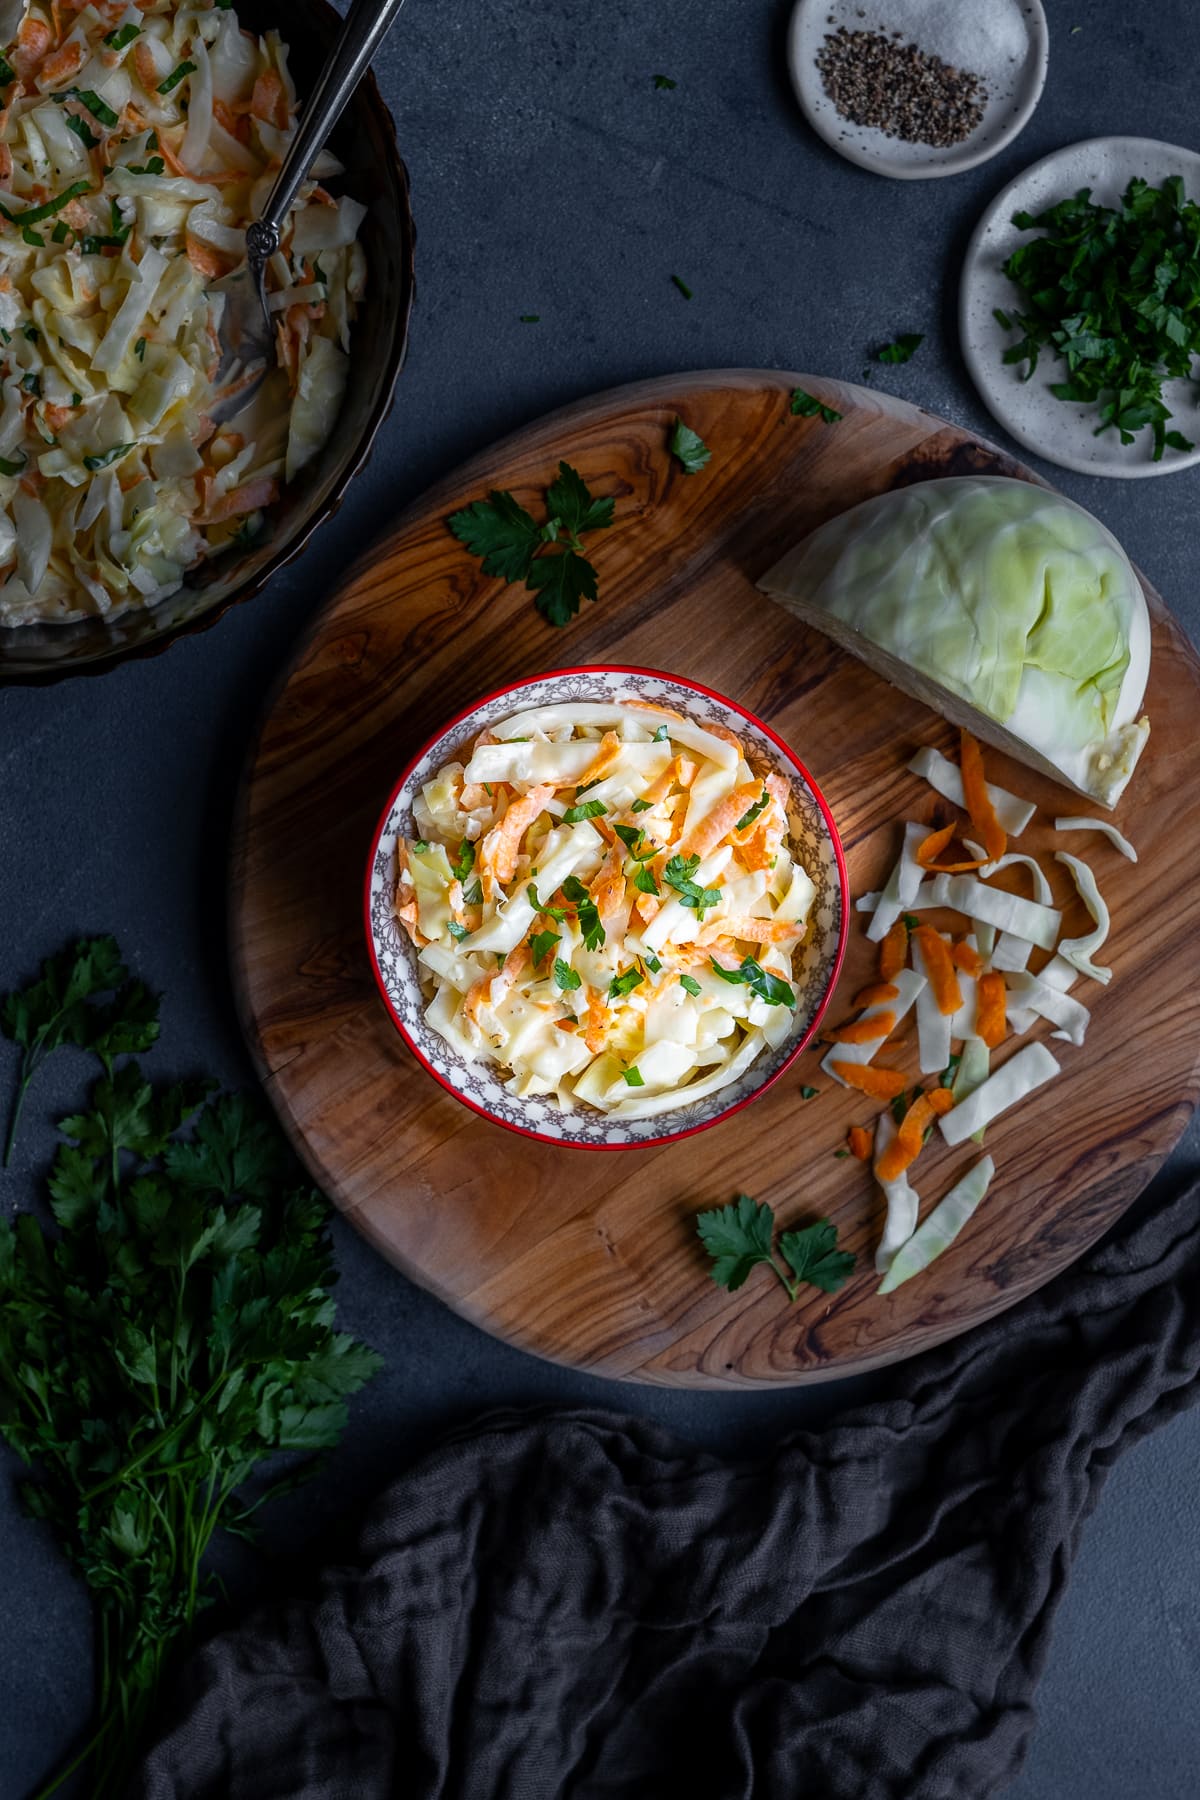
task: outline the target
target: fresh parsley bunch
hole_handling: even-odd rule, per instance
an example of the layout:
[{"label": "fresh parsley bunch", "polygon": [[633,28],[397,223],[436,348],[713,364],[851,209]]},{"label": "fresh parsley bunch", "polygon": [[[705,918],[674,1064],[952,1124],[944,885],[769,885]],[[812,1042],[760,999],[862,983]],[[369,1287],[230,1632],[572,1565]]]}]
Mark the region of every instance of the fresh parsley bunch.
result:
[{"label": "fresh parsley bunch", "polygon": [[[332,1265],[323,1198],[303,1181],[276,1127],[243,1095],[216,1095],[211,1081],[152,1084],[125,1051],[157,1034],[157,1006],[138,983],[128,984],[111,938],[84,944],[45,965],[41,981],[8,1000],[3,1024],[29,1054],[57,1042],[83,1043],[102,1066],[84,1109],[65,1119],[48,1186],[56,1232],[29,1214],[0,1218],[0,1432],[34,1470],[22,1493],[30,1512],[49,1523],[91,1591],[96,1608],[98,1719],[89,1742],[48,1791],[86,1764],[92,1800],[123,1795],[168,1666],[187,1645],[199,1614],[214,1598],[203,1560],[216,1529],[250,1535],[259,1506],[308,1471],[303,1466],[256,1495],[245,1488],[262,1463],[282,1452],[316,1452],[334,1446],[346,1422],[345,1400],[380,1367],[377,1355],[333,1328]],[[119,997],[94,1010],[84,995],[100,982]]]},{"label": "fresh parsley bunch", "polygon": [[598,578],[593,564],[583,555],[582,534],[612,526],[615,500],[593,497],[583,479],[571,465],[560,460],[558,476],[544,494],[549,517],[541,527],[508,491],[494,490],[486,497],[453,514],[448,521],[451,532],[482,560],[483,572],[511,583],[522,579],[535,595],[535,605],[551,625],[564,626],[577,614],[581,600],[598,598]]}]

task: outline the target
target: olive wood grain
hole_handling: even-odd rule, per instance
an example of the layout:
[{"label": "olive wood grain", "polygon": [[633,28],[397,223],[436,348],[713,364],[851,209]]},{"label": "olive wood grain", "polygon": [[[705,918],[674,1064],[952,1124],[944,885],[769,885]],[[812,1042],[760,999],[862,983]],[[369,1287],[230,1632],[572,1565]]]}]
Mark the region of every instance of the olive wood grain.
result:
[{"label": "olive wood grain", "polygon": [[[664,1149],[598,1154],[524,1140],[462,1108],[424,1073],[399,1039],[374,988],[364,948],[361,891],[367,847],[381,806],[405,761],[453,713],[504,682],[580,661],[644,664],[693,677],[740,700],[776,728],[815,772],[841,826],[855,895],[878,884],[895,855],[901,818],[939,816],[935,796],[903,767],[918,743],[953,746],[950,728],[757,593],[753,581],[814,524],[872,493],[937,475],[987,471],[1034,478],[995,448],[894,398],[808,376],[722,370],[661,379],[594,397],[535,424],[478,458],[417,503],[354,568],[309,635],[271,703],[245,777],[236,830],[232,899],[235,976],[244,1025],[270,1096],[317,1181],[386,1257],[481,1327],[541,1355],[617,1378],[712,1387],[826,1379],[906,1356],[976,1324],[1037,1287],[1083,1251],[1130,1203],[1179,1136],[1200,1091],[1200,661],[1154,593],[1149,747],[1118,817],[1142,854],[1135,868],[1099,839],[1076,838],[1113,910],[1112,985],[1077,984],[1094,1017],[1084,1049],[1054,1043],[1065,1073],[987,1134],[998,1180],[969,1227],[939,1263],[888,1298],[877,1296],[872,1260],[882,1209],[866,1168],[835,1156],[849,1124],[872,1119],[872,1103],[829,1087],[813,1050],[769,1093],[726,1123]],[[593,541],[602,597],[561,633],[543,623],[526,589],[487,578],[445,527],[447,513],[495,486],[536,510],[561,456],[617,503],[614,529]],[[828,1215],[858,1259],[856,1276],[836,1297],[808,1289],[794,1306],[761,1269],[734,1295],[715,1288],[694,1234],[694,1213],[741,1192],[772,1203],[783,1227]],[[1053,817],[1082,806],[1047,780],[991,754],[993,776],[1039,803],[1020,848],[1048,849]],[[928,1205],[972,1159],[933,1140],[915,1179]],[[666,451],[677,413],[713,448],[709,468],[689,478]],[[858,919],[830,1019],[837,1021],[874,964]],[[790,416],[788,395],[798,383],[839,409],[839,424]],[[1071,931],[1088,928],[1065,869],[1048,864]],[[904,1066],[917,1069],[910,1033]]]}]

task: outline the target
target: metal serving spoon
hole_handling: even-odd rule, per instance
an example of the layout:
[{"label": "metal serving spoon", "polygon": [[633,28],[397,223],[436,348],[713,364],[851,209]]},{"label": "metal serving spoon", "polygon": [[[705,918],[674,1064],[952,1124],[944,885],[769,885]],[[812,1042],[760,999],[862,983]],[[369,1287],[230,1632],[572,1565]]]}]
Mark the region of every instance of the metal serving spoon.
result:
[{"label": "metal serving spoon", "polygon": [[266,265],[279,247],[288,212],[334,126],[403,5],[405,0],[353,0],[335,49],[301,113],[299,122],[261,215],[246,230],[247,263],[215,285],[227,297],[220,328],[222,359],[216,382],[221,386],[235,361],[247,368],[261,360],[264,367],[253,386],[241,385],[230,404],[242,408],[275,361],[273,319],[268,309],[265,282]]}]

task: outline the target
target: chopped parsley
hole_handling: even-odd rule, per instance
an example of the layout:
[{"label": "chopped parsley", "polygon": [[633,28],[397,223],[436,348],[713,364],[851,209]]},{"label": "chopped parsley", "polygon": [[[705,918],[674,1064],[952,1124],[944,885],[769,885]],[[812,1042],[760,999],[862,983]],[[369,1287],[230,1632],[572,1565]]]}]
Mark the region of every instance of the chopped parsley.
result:
[{"label": "chopped parsley", "polygon": [[1043,234],[1016,249],[1002,267],[1021,294],[1021,310],[995,314],[1000,325],[1023,334],[1002,356],[1006,364],[1025,364],[1022,379],[1033,376],[1041,351],[1048,350],[1065,363],[1066,380],[1049,384],[1055,399],[1095,407],[1095,436],[1114,428],[1125,445],[1148,426],[1153,436],[1153,461],[1160,461],[1165,447],[1185,451],[1193,446],[1182,433],[1165,429],[1172,413],[1164,398],[1163,381],[1193,377],[1193,360],[1200,352],[1200,204],[1186,197],[1181,176],[1173,175],[1156,188],[1140,178],[1131,179],[1117,208],[1095,204],[1086,188],[1040,213],[1016,212],[1011,222],[1020,230]]},{"label": "chopped parsley", "polygon": [[460,942],[469,935],[469,928],[464,924],[454,921],[450,921],[447,928],[452,938]]},{"label": "chopped parsley", "polygon": [[685,299],[691,301],[694,297],[693,291],[681,277],[673,274],[670,279]]},{"label": "chopped parsley", "polygon": [[644,1080],[636,1065],[632,1065],[623,1072],[623,1079],[629,1087],[637,1088],[644,1087]]},{"label": "chopped parsley", "polygon": [[639,891],[649,895],[658,896],[660,891],[654,875],[647,862],[641,860],[636,868],[633,877],[634,886]]},{"label": "chopped parsley", "polygon": [[705,912],[717,904],[721,897],[720,890],[715,888],[701,888],[693,878],[700,861],[699,856],[694,854],[685,858],[676,854],[669,859],[663,872],[664,881],[676,892],[683,907],[695,910],[702,922]]},{"label": "chopped parsley", "polygon": [[637,799],[632,804],[631,811],[635,813],[644,811],[651,810],[652,803],[644,799]]},{"label": "chopped parsley", "polygon": [[111,129],[119,124],[119,116],[94,90],[82,90],[73,87],[56,93],[52,97],[56,103],[61,104],[69,98],[74,98],[79,102],[100,122]]},{"label": "chopped parsley", "polygon": [[809,1085],[805,1085],[800,1088],[800,1095],[802,1099],[807,1100],[817,1097],[819,1091],[816,1087]]},{"label": "chopped parsley", "polygon": [[35,247],[45,247],[45,237],[27,226],[22,229],[22,237],[25,243]]},{"label": "chopped parsley", "polygon": [[461,883],[465,882],[472,872],[475,862],[475,845],[469,840],[465,839],[460,842],[458,854],[451,866],[452,875]]},{"label": "chopped parsley", "polygon": [[72,183],[56,196],[38,206],[16,214],[0,204],[0,214],[10,222],[18,225],[29,226],[54,215],[73,199],[92,191],[92,183],[85,178]]},{"label": "chopped parsley", "polygon": [[[165,167],[164,159],[160,156],[152,156],[145,165],[126,164],[127,173],[138,175],[156,176],[164,173]],[[319,274],[317,279],[323,279]]]},{"label": "chopped parsley", "polygon": [[741,831],[747,829],[761,814],[769,804],[770,796],[766,788],[764,788],[758,801],[752,804],[737,822],[734,830]]},{"label": "chopped parsley", "polygon": [[666,75],[660,73],[653,76],[653,83],[656,90],[674,90],[677,86],[677,82]]},{"label": "chopped parsley", "polygon": [[646,967],[653,973],[657,973],[661,970],[662,966],[661,960],[653,955],[647,955],[644,959]]},{"label": "chopped parsley", "polygon": [[165,95],[171,92],[187,76],[196,71],[196,65],[190,61],[182,61],[158,86],[157,91],[161,94]]},{"label": "chopped parsley", "polygon": [[598,599],[598,578],[594,566],[582,553],[582,534],[612,526],[615,500],[593,497],[579,473],[565,461],[560,461],[558,475],[544,495],[549,517],[541,527],[508,491],[493,490],[488,497],[452,514],[448,522],[451,533],[482,561],[483,572],[510,583],[522,580],[535,596],[535,605],[551,625],[564,626],[577,614],[582,601]]},{"label": "chopped parsley", "polygon": [[559,944],[560,940],[559,935],[552,931],[546,931],[535,934],[530,941],[530,949],[535,966],[543,960],[553,948]]},{"label": "chopped parsley", "polygon": [[0,88],[6,87],[16,80],[16,74],[12,67],[4,56],[0,54]]},{"label": "chopped parsley", "polygon": [[840,421],[844,416],[803,389],[798,388],[792,392],[790,407],[791,412],[794,416],[809,417],[819,416],[826,424],[832,424]]},{"label": "chopped parsley", "polygon": [[664,723],[657,727],[653,735],[653,741],[660,742],[664,742],[669,741],[669,729],[668,725]]},{"label": "chopped parsley", "polygon": [[740,1288],[754,1268],[762,1263],[771,1269],[794,1302],[802,1285],[811,1285],[827,1293],[837,1292],[849,1278],[854,1266],[854,1256],[836,1249],[837,1229],[830,1221],[822,1219],[802,1229],[784,1233],[778,1243],[785,1267],[781,1267],[773,1252],[775,1220],[772,1208],[740,1193],[732,1205],[703,1212],[697,1215],[697,1232],[713,1264],[710,1273],[714,1282],[732,1292]]},{"label": "chopped parsley", "polygon": [[754,958],[747,956],[736,970],[725,969],[710,956],[710,963],[713,970],[720,978],[731,984],[747,985],[753,993],[770,1005],[785,1005],[793,1009],[796,1003],[795,991],[788,982],[765,971]]},{"label": "chopped parsley", "polygon": [[144,361],[147,339],[143,336],[136,341],[134,347],[134,354],[140,361]]},{"label": "chopped parsley", "polygon": [[0,457],[0,475],[8,477],[14,477],[18,475],[26,468],[28,459],[23,454],[20,462]]},{"label": "chopped parsley", "polygon": [[553,967],[553,979],[555,984],[560,990],[569,991],[578,990],[581,986],[581,976],[566,962],[560,958],[556,958]]},{"label": "chopped parsley", "polygon": [[906,333],[898,336],[893,342],[886,345],[877,352],[877,360],[886,364],[898,364],[907,363],[924,340],[924,334]]},{"label": "chopped parsley", "polygon": [[597,800],[591,800],[573,806],[567,809],[563,816],[563,823],[570,824],[585,821],[591,818],[607,814],[608,808],[604,802]]},{"label": "chopped parsley", "polygon": [[563,896],[576,907],[578,921],[583,937],[585,948],[592,952],[605,944],[605,930],[599,918],[598,910],[587,889],[577,877],[568,876],[562,885]]},{"label": "chopped parsley", "polygon": [[[527,897],[537,913],[547,916],[560,923],[566,919],[567,913],[566,909],[549,905],[543,905],[539,900],[534,883],[529,883],[526,890]],[[482,890],[479,897],[482,899]]]},{"label": "chopped parsley", "polygon": [[700,995],[702,991],[700,983],[689,975],[685,974],[680,976],[680,985],[684,988],[686,992],[694,997]]},{"label": "chopped parsley", "polygon": [[137,24],[127,23],[107,34],[104,39],[104,43],[110,48],[117,51],[127,48],[141,33],[141,29]]},{"label": "chopped parsley", "polygon": [[529,324],[540,322],[540,315],[531,314],[519,315],[519,322]]},{"label": "chopped parsley", "polygon": [[[116,445],[105,451],[92,455],[84,456],[83,461],[86,469],[92,472],[107,468],[138,447],[134,441]],[[427,846],[413,845],[414,849]]]},{"label": "chopped parsley", "polygon": [[712,452],[697,433],[686,425],[680,418],[676,417],[668,445],[669,451],[681,464],[685,473],[689,475],[701,472],[711,459]]},{"label": "chopped parsley", "polygon": [[78,113],[67,113],[65,117],[66,126],[78,136],[86,147],[90,149],[98,146],[101,141],[100,137],[91,130],[87,123]]},{"label": "chopped parsley", "polygon": [[19,385],[26,392],[36,397],[40,397],[42,392],[40,376],[35,372],[29,372],[22,376]]},{"label": "chopped parsley", "polygon": [[632,968],[622,975],[613,978],[608,989],[608,999],[623,997],[642,984],[644,978],[642,972],[636,968]]},{"label": "chopped parsley", "polygon": [[630,851],[631,855],[638,860],[646,860],[657,853],[653,845],[648,852],[643,853],[642,848],[645,838],[645,832],[641,828],[618,823],[613,828],[616,834]]}]

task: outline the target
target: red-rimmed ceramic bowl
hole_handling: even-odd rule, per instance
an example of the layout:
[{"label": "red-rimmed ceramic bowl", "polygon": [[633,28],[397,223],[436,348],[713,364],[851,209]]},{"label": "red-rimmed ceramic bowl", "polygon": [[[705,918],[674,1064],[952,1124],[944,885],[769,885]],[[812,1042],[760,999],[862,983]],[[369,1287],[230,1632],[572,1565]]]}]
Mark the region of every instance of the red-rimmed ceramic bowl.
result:
[{"label": "red-rimmed ceramic bowl", "polygon": [[[811,1041],[832,994],[843,958],[848,926],[848,892],[844,856],[830,809],[804,764],[769,727],[733,701],[685,678],[647,669],[608,666],[562,670],[510,685],[461,713],[421,750],[399,779],[383,811],[372,842],[365,880],[365,927],[372,966],[381,995],[400,1034],[425,1069],[459,1101],[506,1128],[547,1142],[592,1149],[620,1149],[662,1144],[707,1128],[734,1114],[774,1083]],[[644,1119],[615,1120],[583,1104],[568,1113],[550,1097],[519,1098],[508,1091],[495,1065],[462,1057],[425,1022],[426,996],[422,993],[415,951],[394,915],[396,838],[415,835],[411,803],[420,789],[446,762],[456,759],[484,728],[529,707],[578,701],[613,701],[632,697],[675,708],[702,725],[716,723],[738,732],[757,770],[780,773],[790,784],[789,817],[792,839],[816,888],[808,933],[794,963],[795,1006],[793,1031],[779,1047],[764,1049],[740,1079],[707,1098],[689,1104],[683,1089],[679,1108]]]}]

